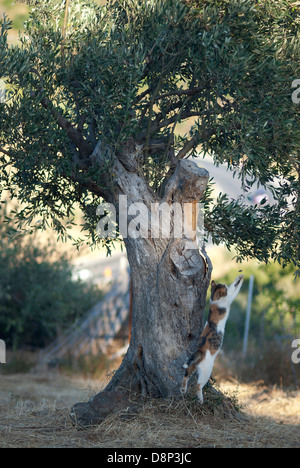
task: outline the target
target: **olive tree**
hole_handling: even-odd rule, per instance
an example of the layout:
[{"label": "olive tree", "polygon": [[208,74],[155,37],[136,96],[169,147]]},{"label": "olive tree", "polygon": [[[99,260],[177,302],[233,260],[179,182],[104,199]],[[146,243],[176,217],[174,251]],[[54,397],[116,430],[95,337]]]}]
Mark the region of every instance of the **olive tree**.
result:
[{"label": "olive tree", "polygon": [[[7,32],[11,25],[5,16],[1,21],[0,50],[0,77],[5,81],[6,96],[0,105],[0,136],[1,188],[9,191],[20,203],[20,209],[15,213],[20,227],[41,228],[49,224],[63,237],[68,234],[63,220],[72,218],[74,206],[80,206],[85,218],[84,229],[91,244],[103,243],[109,251],[116,239],[97,235],[96,227],[106,213],[108,204],[116,211],[116,232],[120,234],[119,217],[128,219],[124,231],[135,220],[134,226],[123,238],[131,270],[133,291],[133,314],[130,346],[121,366],[106,388],[111,391],[119,386],[157,397],[179,396],[184,363],[196,345],[202,329],[206,296],[211,277],[212,266],[204,247],[195,245],[195,206],[200,201],[204,215],[204,241],[210,238],[214,244],[223,243],[236,252],[238,259],[255,258],[261,261],[277,261],[284,265],[293,262],[296,270],[299,265],[299,107],[292,99],[292,84],[299,76],[299,5],[283,0],[110,0],[101,8],[86,0],[39,0],[30,2],[30,15],[18,46],[8,46]],[[212,156],[216,165],[226,163],[247,190],[256,182],[272,191],[274,203],[251,206],[242,198],[231,201],[226,193],[220,193],[217,199],[212,198],[208,172],[201,167],[201,157]],[[164,236],[157,223],[160,208],[170,206],[170,233]],[[184,209],[192,205],[192,212],[184,217],[187,228],[181,236],[175,235],[178,220],[175,207]],[[140,207],[140,211],[130,211],[131,206]]]}]

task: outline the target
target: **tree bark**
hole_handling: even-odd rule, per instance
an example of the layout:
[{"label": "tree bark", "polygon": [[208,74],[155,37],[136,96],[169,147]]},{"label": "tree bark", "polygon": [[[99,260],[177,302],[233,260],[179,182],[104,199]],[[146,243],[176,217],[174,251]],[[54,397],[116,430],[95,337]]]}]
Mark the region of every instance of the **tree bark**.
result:
[{"label": "tree bark", "polygon": [[[123,362],[106,389],[110,391],[123,388],[154,397],[180,396],[180,386],[183,374],[182,366],[196,346],[203,327],[203,315],[212,268],[211,263],[204,249],[200,250],[195,245],[191,248],[192,229],[181,238],[174,237],[174,216],[171,233],[168,238],[159,237],[155,238],[151,237],[153,219],[149,219],[148,236],[134,238],[129,235],[124,239],[131,271],[133,295],[132,327],[130,345]],[[166,186],[163,198],[159,200],[140,176],[125,169],[121,163],[116,163],[115,169],[117,182],[119,189],[118,194],[127,195],[128,206],[132,203],[141,202],[147,206],[150,214],[151,203],[178,203],[182,206],[201,199],[208,181],[208,172],[190,161],[184,160],[179,163],[173,175]]]},{"label": "tree bark", "polygon": [[133,283],[133,309],[132,328],[130,346],[121,366],[105,390],[113,390],[119,387],[130,389],[136,392],[157,397],[176,396],[180,394],[180,386],[183,375],[182,366],[196,346],[203,326],[203,313],[205,305],[206,293],[210,282],[211,264],[205,253],[201,254],[196,251],[185,250],[186,240],[177,240],[167,245],[162,255],[158,258],[153,251],[153,257],[145,259],[141,262],[134,245],[130,242],[126,242]]},{"label": "tree bark", "polygon": [[[177,204],[183,209],[185,203],[190,203],[194,208],[197,201],[201,199],[206,187],[209,175],[207,171],[198,167],[195,163],[185,160],[180,161],[165,187],[163,196],[160,200],[137,171],[138,150],[114,161],[113,173],[115,178],[114,190],[108,196],[107,201],[113,201],[120,219],[124,209],[120,196],[126,195],[128,209],[135,203],[147,208],[140,219],[140,230],[130,229],[130,223],[137,227],[138,223],[130,210],[125,210],[126,217],[124,239],[131,271],[133,297],[131,334],[129,348],[121,365],[104,391],[94,397],[88,403],[78,403],[73,406],[70,415],[71,420],[81,427],[99,423],[105,414],[115,411],[115,400],[126,413],[128,404],[120,396],[120,391],[133,392],[146,396],[161,397],[179,396],[183,375],[183,365],[195,350],[203,327],[203,315],[212,268],[211,263],[204,249],[199,250],[195,242],[195,222],[194,209],[189,215],[182,209],[187,227],[182,236],[175,235],[178,219],[175,215],[176,210],[170,211],[171,228],[168,237],[159,225],[159,218],[153,215],[159,207]],[[103,153],[99,142],[93,155],[96,161],[101,161]],[[112,404],[107,403],[107,395],[112,395]]]}]

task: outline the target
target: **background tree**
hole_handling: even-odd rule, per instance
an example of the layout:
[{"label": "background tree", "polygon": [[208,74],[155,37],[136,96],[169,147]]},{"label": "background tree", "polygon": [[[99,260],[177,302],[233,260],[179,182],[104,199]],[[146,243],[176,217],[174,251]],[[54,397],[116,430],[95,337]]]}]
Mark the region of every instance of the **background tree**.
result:
[{"label": "background tree", "polygon": [[[23,205],[16,215],[21,225],[35,227],[34,218],[40,216],[39,229],[50,223],[60,236],[67,235],[62,220],[71,218],[75,204],[79,204],[85,216],[85,228],[92,243],[102,242],[96,237],[95,228],[99,218],[95,212],[100,202],[111,202],[119,211],[119,195],[127,195],[128,203],[141,202],[150,209],[152,203],[186,203],[200,200],[204,203],[206,236],[210,235],[214,243],[224,242],[228,248],[235,248],[239,259],[247,258],[299,265],[299,107],[292,102],[292,82],[299,76],[299,7],[287,1],[217,0],[109,0],[106,6],[98,8],[91,2],[75,0],[66,5],[56,0],[31,2],[31,14],[19,47],[9,47],[7,43],[8,18],[2,19],[0,41],[0,71],[7,84],[6,102],[0,105],[1,188],[9,190]],[[202,318],[212,267],[205,250],[188,249],[188,237],[177,239],[172,231],[169,238],[124,238],[132,274],[133,286],[133,325],[130,346],[121,366],[107,387],[110,391],[120,385],[153,396],[178,395],[182,376],[182,365],[196,344],[202,327]],[[207,188],[209,173],[186,158],[199,153],[212,155],[216,164],[225,162],[236,174],[246,190],[257,182],[271,190],[275,201],[273,205],[247,206],[243,199],[231,200],[223,193],[214,201]],[[183,121],[191,123],[188,132],[183,136],[176,130]],[[110,241],[104,238],[103,243],[110,249]]]}]

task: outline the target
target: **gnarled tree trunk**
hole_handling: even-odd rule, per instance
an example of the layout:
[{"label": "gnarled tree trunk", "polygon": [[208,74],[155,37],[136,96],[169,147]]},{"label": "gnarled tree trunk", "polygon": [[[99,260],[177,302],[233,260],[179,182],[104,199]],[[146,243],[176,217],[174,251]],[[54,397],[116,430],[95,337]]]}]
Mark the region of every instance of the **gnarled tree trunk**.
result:
[{"label": "gnarled tree trunk", "polygon": [[128,388],[146,395],[167,397],[173,395],[178,395],[183,374],[182,367],[189,354],[195,346],[203,325],[202,320],[207,290],[210,279],[211,268],[209,260],[204,253],[186,249],[187,240],[183,239],[173,241],[166,245],[164,250],[158,254],[156,247],[145,243],[145,257],[140,257],[141,252],[136,246],[134,242],[126,242],[132,277],[133,287],[133,314],[131,340],[128,351],[121,366],[109,384],[107,390],[115,389],[119,386]]},{"label": "gnarled tree trunk", "polygon": [[[180,388],[183,372],[182,366],[196,345],[203,326],[202,322],[207,290],[209,285],[212,267],[204,249],[200,251],[196,246],[193,229],[185,231],[185,235],[181,237],[174,237],[175,221],[173,216],[170,238],[152,238],[151,233],[153,218],[149,219],[147,238],[144,232],[142,237],[134,238],[129,234],[124,240],[131,270],[133,289],[133,314],[130,346],[121,366],[105,390],[112,390],[120,386],[149,395],[166,397],[180,394]],[[162,198],[158,200],[143,179],[127,170],[119,163],[116,168],[117,180],[120,190],[119,194],[126,195],[128,206],[132,203],[144,203],[151,214],[151,204],[166,203],[170,204],[179,203],[184,213],[184,204],[198,202],[201,198],[208,182],[208,172],[198,167],[194,162],[183,160],[178,165],[167,185]]]},{"label": "gnarled tree trunk", "polygon": [[[157,209],[164,203],[170,205],[176,203],[183,208],[186,203],[194,204],[200,200],[205,190],[209,175],[207,171],[198,167],[195,163],[187,160],[180,161],[166,186],[162,197],[158,199],[144,179],[136,173],[134,156],[130,159],[127,155],[124,161],[130,161],[130,167],[119,159],[115,161],[114,172],[118,189],[112,198],[119,216],[124,215],[124,207],[120,195],[125,196],[129,215],[126,221],[124,240],[131,270],[133,293],[133,304],[132,325],[130,345],[122,363],[103,393],[119,389],[126,389],[146,395],[157,397],[179,396],[183,373],[183,365],[196,346],[203,327],[203,315],[212,268],[211,263],[204,249],[199,250],[195,242],[194,221],[185,214],[186,228],[183,236],[175,236],[177,218],[172,215],[170,235],[166,237],[163,235],[153,236],[153,230],[159,233],[158,226],[152,225],[158,222],[158,218],[151,216],[151,207],[156,204]],[[80,421],[86,420],[84,413],[88,413],[88,420],[98,421],[96,414],[93,418],[89,415],[94,413],[93,400],[86,405],[79,404],[73,408],[72,416],[80,411]],[[130,208],[134,203],[141,204],[147,208],[142,217],[139,217],[140,225],[140,236],[136,229],[130,230],[131,223],[137,224],[137,218],[130,216]]]}]

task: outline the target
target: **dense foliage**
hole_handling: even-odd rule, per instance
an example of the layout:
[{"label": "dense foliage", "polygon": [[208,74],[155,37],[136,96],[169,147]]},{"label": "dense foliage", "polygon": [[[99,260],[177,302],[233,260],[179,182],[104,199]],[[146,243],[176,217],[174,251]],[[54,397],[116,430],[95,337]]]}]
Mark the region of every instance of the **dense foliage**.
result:
[{"label": "dense foliage", "polygon": [[[112,154],[122,160],[125,149],[133,145],[140,151],[139,171],[158,195],[162,195],[166,180],[180,159],[199,152],[212,155],[216,164],[225,162],[237,174],[246,190],[257,182],[271,189],[275,200],[274,205],[246,206],[243,199],[232,201],[223,193],[216,201],[206,195],[206,229],[215,243],[224,242],[230,248],[234,246],[240,258],[250,257],[266,261],[271,257],[284,264],[291,262],[299,266],[299,106],[292,102],[292,83],[299,75],[299,5],[283,0],[109,0],[106,6],[98,7],[86,0],[63,2],[55,0],[30,0],[31,10],[20,45],[12,47],[7,44],[7,32],[11,24],[6,17],[1,20],[0,45],[0,78],[5,79],[7,88],[6,102],[0,105],[0,128],[1,188],[10,190],[25,206],[18,213],[19,222],[32,225],[35,214],[43,217],[39,227],[48,219],[60,235],[64,235],[63,217],[72,218],[74,202],[81,206],[86,218],[85,229],[95,243],[96,207],[114,189],[114,174],[111,170]],[[98,166],[92,157],[94,148],[99,140],[106,156]],[[186,120],[190,125],[185,137],[177,133],[178,125]]]}]

